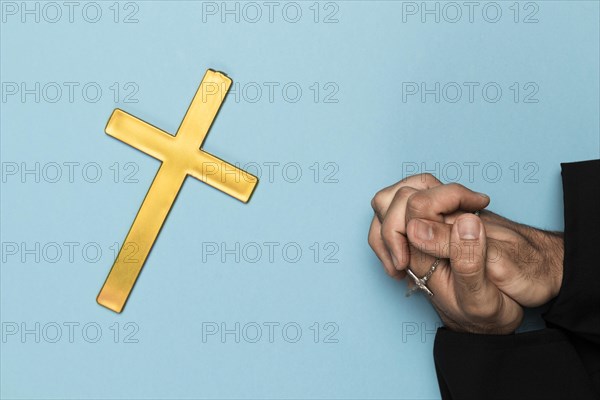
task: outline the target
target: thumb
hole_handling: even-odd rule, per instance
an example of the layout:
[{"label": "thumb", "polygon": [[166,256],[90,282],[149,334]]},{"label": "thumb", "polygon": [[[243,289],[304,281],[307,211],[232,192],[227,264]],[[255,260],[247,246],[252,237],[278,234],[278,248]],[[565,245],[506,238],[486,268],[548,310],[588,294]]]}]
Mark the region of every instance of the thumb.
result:
[{"label": "thumb", "polygon": [[486,236],[485,229],[478,216],[471,214],[464,214],[457,218],[452,228],[450,239],[450,261],[455,292],[458,304],[465,314],[475,318],[492,318],[500,311],[502,300],[498,289],[486,279]]}]

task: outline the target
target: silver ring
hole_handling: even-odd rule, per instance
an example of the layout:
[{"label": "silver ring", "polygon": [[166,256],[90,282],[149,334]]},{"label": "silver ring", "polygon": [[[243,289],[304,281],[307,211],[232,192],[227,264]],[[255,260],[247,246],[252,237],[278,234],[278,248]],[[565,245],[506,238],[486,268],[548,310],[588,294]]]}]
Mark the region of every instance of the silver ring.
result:
[{"label": "silver ring", "polygon": [[426,293],[431,297],[433,296],[433,292],[427,287],[427,283],[437,268],[440,263],[441,259],[438,257],[430,267],[428,272],[422,278],[418,278],[413,272],[410,268],[411,267],[407,268],[407,272],[408,276],[412,278],[415,284],[413,288],[408,290],[405,297],[408,297],[418,290],[424,291]]}]

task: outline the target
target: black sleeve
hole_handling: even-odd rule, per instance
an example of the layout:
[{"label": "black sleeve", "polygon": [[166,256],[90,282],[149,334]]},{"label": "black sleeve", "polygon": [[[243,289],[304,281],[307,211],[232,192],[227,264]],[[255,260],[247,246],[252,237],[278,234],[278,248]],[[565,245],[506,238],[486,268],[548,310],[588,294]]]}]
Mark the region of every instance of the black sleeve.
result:
[{"label": "black sleeve", "polygon": [[573,336],[590,341],[600,348],[600,190],[600,160],[587,162],[563,164],[563,182],[565,217],[565,226],[564,245],[565,249],[563,281],[559,295],[554,299],[544,317],[549,324],[571,332]]},{"label": "black sleeve", "polygon": [[512,335],[482,335],[458,333],[440,327],[436,336],[434,347],[434,358],[442,399],[600,399],[600,194],[600,160],[585,162],[562,164],[565,217],[565,249],[563,283],[559,294],[551,303],[548,310],[544,315],[548,328],[543,330]]}]

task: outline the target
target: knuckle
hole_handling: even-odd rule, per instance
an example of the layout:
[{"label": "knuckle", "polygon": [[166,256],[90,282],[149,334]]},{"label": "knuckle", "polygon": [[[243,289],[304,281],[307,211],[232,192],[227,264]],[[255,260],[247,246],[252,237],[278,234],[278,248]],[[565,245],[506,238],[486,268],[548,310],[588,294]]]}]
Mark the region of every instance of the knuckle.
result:
[{"label": "knuckle", "polygon": [[408,199],[407,204],[407,212],[411,214],[422,214],[431,208],[432,202],[430,198],[421,194],[417,192],[411,195]]},{"label": "knuckle", "polygon": [[493,302],[483,302],[479,303],[473,302],[467,302],[462,305],[463,312],[469,317],[473,319],[484,321],[488,321],[493,320],[497,317],[499,312],[499,308],[497,304]]},{"label": "knuckle", "polygon": [[398,200],[410,197],[413,193],[414,194],[417,190],[409,186],[401,186],[397,191],[394,197],[394,200]]},{"label": "knuckle", "polygon": [[475,318],[479,316],[479,306],[470,302],[461,303],[460,304],[462,311],[467,317],[471,319]]},{"label": "knuckle", "polygon": [[474,277],[480,273],[481,267],[481,263],[477,260],[473,258],[471,259],[466,259],[462,258],[457,260],[453,260],[452,265],[453,270],[461,276],[468,279]]},{"label": "knuckle", "polygon": [[369,233],[367,243],[368,241],[369,246],[373,249],[374,249],[374,245],[375,243],[374,238],[372,233]]},{"label": "knuckle", "polygon": [[481,305],[479,311],[479,317],[485,320],[497,320],[501,310],[497,303],[491,302],[486,302]]},{"label": "knuckle", "polygon": [[385,200],[387,197],[387,193],[388,189],[386,188],[377,192],[374,196],[371,201],[371,206],[375,211],[379,210],[384,206]]},{"label": "knuckle", "polygon": [[453,182],[446,185],[448,187],[454,191],[462,191],[466,189],[468,189],[463,185],[459,183]]},{"label": "knuckle", "polygon": [[493,283],[500,284],[507,282],[510,278],[510,271],[503,265],[497,263],[489,264],[489,265],[486,271],[489,278]]},{"label": "knuckle", "polygon": [[425,183],[429,181],[437,181],[437,178],[433,175],[430,173],[422,173],[418,175],[416,175],[420,178],[421,182]]},{"label": "knuckle", "polygon": [[380,200],[378,199],[379,193],[378,193],[372,198],[371,202],[371,206],[373,210],[377,210],[378,206],[378,204]]}]

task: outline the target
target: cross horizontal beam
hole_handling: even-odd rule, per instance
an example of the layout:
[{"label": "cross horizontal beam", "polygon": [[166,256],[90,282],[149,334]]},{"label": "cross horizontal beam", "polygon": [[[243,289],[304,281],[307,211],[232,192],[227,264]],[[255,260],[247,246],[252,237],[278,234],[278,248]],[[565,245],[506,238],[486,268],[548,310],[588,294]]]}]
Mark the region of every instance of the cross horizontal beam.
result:
[{"label": "cross horizontal beam", "polygon": [[258,182],[257,177],[203,150],[186,148],[178,144],[178,136],[174,136],[120,109],[114,109],[105,129],[107,134],[159,160],[182,164],[181,168],[187,174],[245,203],[248,202]]}]

